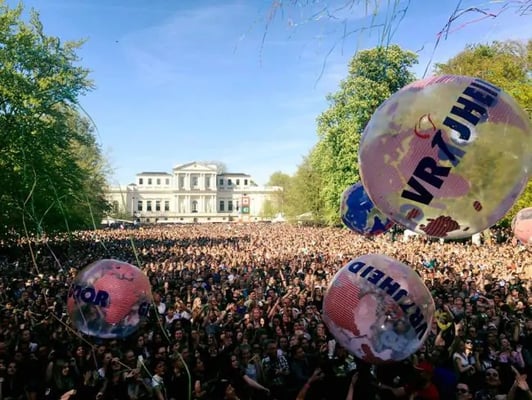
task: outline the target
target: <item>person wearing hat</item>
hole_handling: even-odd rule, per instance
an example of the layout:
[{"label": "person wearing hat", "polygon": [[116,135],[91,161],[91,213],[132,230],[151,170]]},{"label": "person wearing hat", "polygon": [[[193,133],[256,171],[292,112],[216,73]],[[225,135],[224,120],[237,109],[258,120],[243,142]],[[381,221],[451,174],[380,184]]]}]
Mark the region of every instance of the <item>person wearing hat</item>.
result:
[{"label": "person wearing hat", "polygon": [[408,397],[415,398],[418,400],[440,400],[440,396],[436,386],[432,383],[433,367],[428,361],[423,361],[414,366],[416,374],[412,382],[400,387],[396,388],[380,383],[378,385],[379,390],[389,390],[397,397]]}]

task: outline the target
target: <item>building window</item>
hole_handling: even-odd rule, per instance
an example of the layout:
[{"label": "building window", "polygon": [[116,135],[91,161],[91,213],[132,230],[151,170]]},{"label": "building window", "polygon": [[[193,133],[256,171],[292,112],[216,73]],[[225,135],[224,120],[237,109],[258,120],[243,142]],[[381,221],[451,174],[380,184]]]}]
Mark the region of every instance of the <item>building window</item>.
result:
[{"label": "building window", "polygon": [[170,180],[171,179],[167,178],[165,180],[165,185],[169,185],[170,184]]},{"label": "building window", "polygon": [[239,208],[239,202],[240,201],[236,200],[236,211],[239,211],[240,206]]},{"label": "building window", "polygon": [[161,211],[161,202],[160,200],[156,200],[155,205],[155,210],[157,211]]},{"label": "building window", "polygon": [[139,178],[139,185],[143,185],[143,178]]},{"label": "building window", "polygon": [[146,211],[152,211],[152,201],[148,200],[147,203]]},{"label": "building window", "polygon": [[143,211],[143,201],[141,200],[140,199],[137,203],[137,211]]},{"label": "building window", "polygon": [[157,178],[156,180],[156,184],[159,185],[161,184],[161,182],[160,178]]},{"label": "building window", "polygon": [[224,185],[224,181],[222,177],[220,180],[219,178],[219,185],[222,186]]},{"label": "building window", "polygon": [[192,179],[192,187],[194,187],[194,188],[198,187],[198,178],[197,176],[193,176]]},{"label": "building window", "polygon": [[192,200],[192,213],[197,213],[198,211],[198,201],[194,200],[193,202]]},{"label": "building window", "polygon": [[148,178],[148,183],[146,184],[151,185],[152,183],[152,179],[150,178]]},{"label": "building window", "polygon": [[236,179],[236,186],[239,186],[240,184],[240,179]]},{"label": "building window", "polygon": [[244,185],[247,186],[248,184],[248,179],[244,179]]},{"label": "building window", "polygon": [[205,184],[206,188],[210,188],[211,182],[210,177],[208,176],[206,177],[205,178]]},{"label": "building window", "polygon": [[184,176],[179,176],[179,186],[181,189],[184,188],[185,184],[184,183]]},{"label": "building window", "polygon": [[230,179],[227,180],[227,185],[230,186],[232,185],[232,180]]},{"label": "building window", "polygon": [[113,201],[112,206],[112,210],[114,214],[118,213],[119,209],[119,202],[117,201]]},{"label": "building window", "polygon": [[230,200],[228,202],[228,212],[232,212],[233,210],[233,202],[234,201]]},{"label": "building window", "polygon": [[220,200],[219,204],[219,208],[220,212],[224,212],[225,210],[225,204],[224,200]]},{"label": "building window", "polygon": [[165,200],[164,203],[164,211],[170,211],[170,202],[169,200]]}]

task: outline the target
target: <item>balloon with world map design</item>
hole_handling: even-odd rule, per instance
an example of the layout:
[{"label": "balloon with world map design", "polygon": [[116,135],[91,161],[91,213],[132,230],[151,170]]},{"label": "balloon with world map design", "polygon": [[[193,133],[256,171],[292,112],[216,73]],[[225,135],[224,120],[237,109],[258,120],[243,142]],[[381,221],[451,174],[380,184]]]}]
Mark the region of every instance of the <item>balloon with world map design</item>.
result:
[{"label": "balloon with world map design", "polygon": [[385,232],[393,226],[393,222],[381,213],[374,205],[367,194],[362,184],[359,182],[350,186],[342,193],[340,211],[342,221],[346,227],[355,232],[367,236],[373,236],[381,234]]},{"label": "balloon with world map design", "polygon": [[472,77],[445,75],[414,82],[395,93],[378,108],[367,125],[360,142],[359,160],[362,183],[376,207],[389,218],[415,232],[433,237],[454,239],[468,237],[490,227],[505,215],[522,192],[531,176],[532,160],[532,130],[529,118],[512,97],[494,85]]},{"label": "balloon with world map design", "polygon": [[67,297],[67,310],[73,325],[82,332],[88,335],[103,338],[120,338],[128,336],[135,332],[141,323],[147,316],[149,308],[153,300],[149,278],[137,267],[127,263],[111,259],[103,259],[89,265],[80,271],[72,283]]},{"label": "balloon with world map design", "polygon": [[323,320],[338,343],[352,354],[370,363],[377,364],[389,363],[404,360],[419,349],[430,333],[435,309],[435,305],[431,295],[421,278],[411,267],[389,257],[378,254],[368,254],[352,260],[341,268],[332,279],[324,297],[323,306]]}]

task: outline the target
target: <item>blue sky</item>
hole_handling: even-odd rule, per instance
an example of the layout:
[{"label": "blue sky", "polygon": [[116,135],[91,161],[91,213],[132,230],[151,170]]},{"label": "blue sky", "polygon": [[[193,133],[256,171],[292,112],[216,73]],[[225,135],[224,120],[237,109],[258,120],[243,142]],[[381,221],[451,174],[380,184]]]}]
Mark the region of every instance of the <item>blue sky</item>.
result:
[{"label": "blue sky", "polygon": [[[367,12],[362,0],[284,0],[216,0],[27,0],[24,5],[38,10],[47,33],[65,40],[87,39],[79,53],[83,64],[89,70],[97,88],[80,101],[97,125],[99,142],[113,169],[112,184],[127,184],[134,181],[135,174],[144,171],[170,171],[174,165],[193,161],[222,161],[230,172],[250,173],[259,184],[265,184],[272,173],[279,170],[291,174],[316,142],[316,117],[327,108],[326,95],[336,90],[340,81],[346,77],[348,63],[356,51],[380,44],[395,43],[419,53],[420,63],[415,72],[421,76],[430,60],[437,37],[457,6],[458,0],[370,0]],[[460,8],[476,7],[496,13],[507,6],[497,17],[478,20],[483,16],[476,12],[467,12],[455,22],[447,38],[441,40],[434,54],[433,62],[445,61],[463,49],[466,44],[511,38],[526,39],[532,36],[531,15],[519,15],[517,7],[525,1],[463,1]],[[379,5],[374,21],[392,28],[392,39],[382,39],[382,28],[360,29],[370,26],[375,3]],[[407,8],[404,17],[399,19],[400,10]]]}]

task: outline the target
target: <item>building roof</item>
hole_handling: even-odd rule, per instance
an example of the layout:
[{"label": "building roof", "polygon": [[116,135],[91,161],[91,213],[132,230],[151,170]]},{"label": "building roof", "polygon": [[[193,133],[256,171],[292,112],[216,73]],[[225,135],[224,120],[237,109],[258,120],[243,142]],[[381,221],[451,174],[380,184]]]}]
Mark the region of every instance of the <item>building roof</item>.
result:
[{"label": "building roof", "polygon": [[195,161],[191,162],[182,164],[178,164],[174,166],[173,170],[179,170],[184,169],[191,166],[196,167],[200,167],[214,171],[218,170],[217,169],[217,166],[213,164],[203,163],[205,162],[198,162]]},{"label": "building roof", "polygon": [[241,173],[237,173],[226,172],[218,174],[218,176],[235,176],[250,177],[250,175],[249,174]]},{"label": "building roof", "polygon": [[172,176],[172,175],[166,172],[142,172],[136,175],[138,176],[155,175],[159,175]]}]

